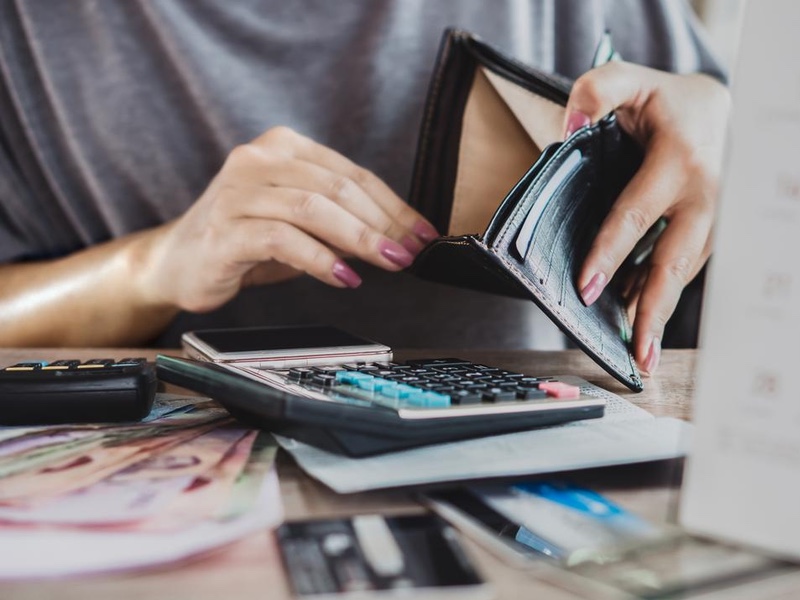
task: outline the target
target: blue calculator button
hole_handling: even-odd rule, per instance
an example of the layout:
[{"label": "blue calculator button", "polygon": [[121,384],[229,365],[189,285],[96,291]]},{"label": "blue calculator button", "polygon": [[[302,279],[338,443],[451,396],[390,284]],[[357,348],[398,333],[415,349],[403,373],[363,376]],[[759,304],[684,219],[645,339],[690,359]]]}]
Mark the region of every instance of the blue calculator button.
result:
[{"label": "blue calculator button", "polygon": [[391,399],[399,399],[400,395],[399,384],[392,382],[388,382],[382,385],[380,391],[381,395]]},{"label": "blue calculator button", "polygon": [[451,404],[451,400],[450,396],[428,391],[423,394],[426,406],[430,408],[448,408]]}]

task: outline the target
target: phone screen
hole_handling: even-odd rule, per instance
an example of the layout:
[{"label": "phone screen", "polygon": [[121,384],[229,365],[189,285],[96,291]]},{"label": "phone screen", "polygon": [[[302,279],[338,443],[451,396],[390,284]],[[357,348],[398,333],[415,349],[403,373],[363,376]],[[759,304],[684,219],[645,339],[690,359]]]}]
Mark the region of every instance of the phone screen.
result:
[{"label": "phone screen", "polygon": [[372,341],[359,337],[330,326],[287,326],[285,327],[264,327],[202,330],[194,332],[194,336],[220,353],[238,353],[277,350],[285,350],[334,347],[342,347],[375,345]]}]

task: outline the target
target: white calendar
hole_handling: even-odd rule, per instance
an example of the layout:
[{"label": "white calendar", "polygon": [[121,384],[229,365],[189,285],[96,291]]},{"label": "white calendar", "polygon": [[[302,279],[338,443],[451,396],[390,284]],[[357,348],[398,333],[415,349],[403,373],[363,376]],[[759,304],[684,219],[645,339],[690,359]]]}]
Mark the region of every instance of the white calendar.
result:
[{"label": "white calendar", "polygon": [[751,0],[746,7],[739,57],[733,81],[734,110],[704,311],[694,415],[695,429],[681,505],[681,523],[694,532],[757,546],[785,556],[800,558],[800,31],[800,3],[796,0]]}]

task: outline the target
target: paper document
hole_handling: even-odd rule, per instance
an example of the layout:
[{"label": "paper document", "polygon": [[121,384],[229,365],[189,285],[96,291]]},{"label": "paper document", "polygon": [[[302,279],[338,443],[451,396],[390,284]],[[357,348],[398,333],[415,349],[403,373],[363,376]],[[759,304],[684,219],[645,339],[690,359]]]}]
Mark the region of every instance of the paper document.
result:
[{"label": "paper document", "polygon": [[[350,493],[385,488],[496,477],[527,475],[666,459],[684,456],[689,448],[691,424],[677,419],[653,417],[650,413],[615,395],[605,392],[607,403],[605,415],[600,419],[578,421],[559,426],[424,447],[365,458],[352,458],[318,449],[292,439],[276,436],[282,447],[289,452],[306,472],[339,493]],[[566,381],[570,377],[557,377]]]},{"label": "paper document", "polygon": [[681,524],[699,534],[755,546],[800,561],[800,409],[796,379],[800,354],[800,261],[800,67],[797,61],[800,45],[796,24],[800,19],[800,4],[795,0],[761,0],[746,2],[739,54],[732,91],[734,109],[728,137],[728,151],[715,231],[714,258],[710,265],[703,308],[700,355],[694,404],[698,440],[688,461],[680,514]]}]

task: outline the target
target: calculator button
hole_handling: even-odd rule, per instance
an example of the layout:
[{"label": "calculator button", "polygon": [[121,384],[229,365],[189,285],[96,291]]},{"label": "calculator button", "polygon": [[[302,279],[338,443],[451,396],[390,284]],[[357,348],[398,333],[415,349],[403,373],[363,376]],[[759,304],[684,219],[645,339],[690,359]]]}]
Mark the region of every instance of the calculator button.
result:
[{"label": "calculator button", "polygon": [[335,375],[335,373],[342,370],[341,366],[313,366],[309,368],[312,372],[320,374],[330,374]]},{"label": "calculator button", "polygon": [[520,384],[537,384],[545,382],[551,382],[555,380],[550,377],[532,377],[526,376],[519,380]]},{"label": "calculator button", "polygon": [[4,371],[31,371],[40,369],[48,364],[46,361],[30,361],[26,362],[20,362],[5,368]]},{"label": "calculator button", "polygon": [[431,385],[426,389],[440,393],[446,394],[450,394],[452,392],[457,391],[456,387],[451,385],[441,385],[437,384],[435,385]]},{"label": "calculator button", "polygon": [[411,365],[397,364],[392,364],[389,368],[390,370],[398,372],[403,372],[411,369],[412,367]]},{"label": "calculator button", "polygon": [[524,377],[524,374],[508,371],[500,370],[495,373],[496,376],[501,377],[508,379],[520,379]]},{"label": "calculator button", "polygon": [[448,395],[430,391],[421,393],[424,401],[424,406],[431,408],[448,408],[451,404],[451,397]]},{"label": "calculator button", "polygon": [[495,387],[483,391],[483,400],[486,402],[498,402],[512,400],[516,400],[516,393],[512,390],[508,390]]},{"label": "calculator button", "polygon": [[537,387],[521,387],[516,390],[518,400],[528,400],[543,399],[548,397],[547,392],[541,390]]},{"label": "calculator button", "polygon": [[480,403],[482,400],[482,394],[476,391],[464,390],[460,390],[449,393],[453,404],[461,405],[476,404]]},{"label": "calculator button", "polygon": [[109,367],[116,363],[115,359],[105,358],[94,359],[88,360],[76,366],[77,369],[100,369],[104,368]]},{"label": "calculator button", "polygon": [[314,372],[310,368],[302,367],[291,368],[288,372],[287,377],[290,381],[298,382],[305,381],[309,379],[313,376]]},{"label": "calculator button", "polygon": [[76,368],[80,364],[80,360],[71,360],[68,359],[64,360],[58,360],[50,363],[42,367],[42,370],[67,370]]},{"label": "calculator button", "polygon": [[341,365],[341,368],[345,370],[357,370],[366,364],[363,362],[355,362],[353,363],[346,363]]},{"label": "calculator button", "polygon": [[335,382],[335,375],[331,374],[324,374],[316,373],[311,380],[313,384],[324,387],[331,387]]},{"label": "calculator button", "polygon": [[146,358],[142,357],[126,357],[110,365],[112,367],[120,368],[124,367],[137,366],[141,365],[147,362]]},{"label": "calculator button", "polygon": [[433,372],[457,374],[461,374],[469,372],[469,370],[465,369],[463,365],[445,365],[443,366],[435,367],[431,369]]},{"label": "calculator button", "polygon": [[562,382],[553,381],[551,382],[544,382],[539,384],[539,389],[545,391],[548,395],[558,399],[578,399],[580,396],[580,388],[572,385],[566,384]]}]

